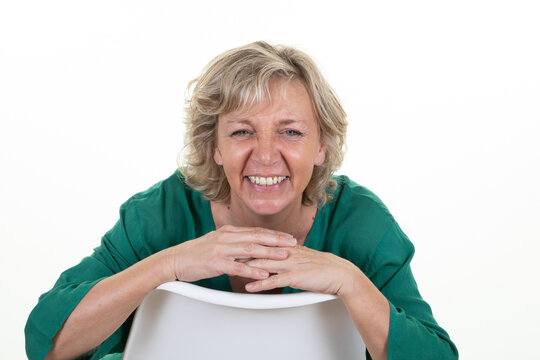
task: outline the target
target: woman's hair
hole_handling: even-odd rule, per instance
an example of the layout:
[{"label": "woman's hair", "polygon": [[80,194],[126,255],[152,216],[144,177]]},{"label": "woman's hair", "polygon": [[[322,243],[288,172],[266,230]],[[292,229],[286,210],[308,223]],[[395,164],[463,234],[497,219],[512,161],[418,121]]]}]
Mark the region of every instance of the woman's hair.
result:
[{"label": "woman's hair", "polygon": [[305,53],[289,46],[272,46],[265,42],[259,41],[227,51],[213,59],[204,70],[201,76],[191,81],[187,87],[192,91],[191,98],[186,101],[186,127],[184,157],[180,169],[188,185],[202,192],[208,200],[229,202],[230,198],[230,188],[222,167],[216,164],[213,157],[216,145],[218,115],[232,112],[248,110],[270,95],[269,84],[273,79],[296,80],[301,81],[309,93],[317,120],[321,142],[326,146],[326,156],[323,164],[314,167],[312,176],[303,194],[302,203],[306,205],[316,204],[320,207],[333,197],[326,190],[337,186],[331,176],[340,166],[343,159],[347,124],[346,115],[335,93],[323,77],[313,60]]}]

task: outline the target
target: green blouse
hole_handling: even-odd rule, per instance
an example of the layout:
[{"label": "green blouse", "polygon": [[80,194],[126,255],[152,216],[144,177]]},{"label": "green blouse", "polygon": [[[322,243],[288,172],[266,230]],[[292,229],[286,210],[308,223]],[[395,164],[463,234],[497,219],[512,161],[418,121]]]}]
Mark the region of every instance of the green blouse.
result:
[{"label": "green blouse", "polygon": [[[414,247],[379,198],[367,189],[358,185],[345,176],[335,176],[338,186],[333,192],[333,199],[319,209],[304,246],[320,251],[330,252],[347,259],[357,265],[385,296],[390,304],[390,325],[388,345],[388,359],[454,359],[458,357],[457,350],[446,332],[436,323],[429,306],[420,295],[410,267],[410,262],[414,253]],[[146,257],[161,250],[201,236],[215,229],[209,203],[200,193],[186,185],[180,172],[176,171],[173,175],[143,192],[136,194],[120,207],[120,220],[104,235],[100,246],[95,249],[93,254],[85,258],[77,265],[63,272],[52,289],[39,297],[38,303],[31,313],[25,327],[26,349],[29,359],[41,359],[50,351],[52,340],[69,315],[93,285],[101,280],[125,269]],[[101,359],[120,358],[125,345],[132,321],[131,316],[119,329],[99,346],[82,358]],[[213,278],[201,280],[195,283],[213,289],[232,291],[227,275]],[[295,292],[300,290],[285,288],[283,292]]]}]

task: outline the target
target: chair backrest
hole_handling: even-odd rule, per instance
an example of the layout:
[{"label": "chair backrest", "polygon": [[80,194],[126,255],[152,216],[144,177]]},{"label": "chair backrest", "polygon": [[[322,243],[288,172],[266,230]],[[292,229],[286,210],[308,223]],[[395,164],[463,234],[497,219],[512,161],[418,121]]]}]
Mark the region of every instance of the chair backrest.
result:
[{"label": "chair backrest", "polygon": [[250,294],[239,294],[209,289],[178,281],[163,284],[146,296],[136,313],[125,350],[124,359],[132,360],[143,359],[263,359],[291,359],[330,360],[365,359],[365,346],[342,301],[337,296],[307,292],[272,295]]}]

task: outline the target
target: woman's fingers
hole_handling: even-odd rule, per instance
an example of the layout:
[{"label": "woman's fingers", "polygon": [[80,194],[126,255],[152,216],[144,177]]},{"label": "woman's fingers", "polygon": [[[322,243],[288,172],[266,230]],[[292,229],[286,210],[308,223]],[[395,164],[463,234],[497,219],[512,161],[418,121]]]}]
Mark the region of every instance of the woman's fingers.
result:
[{"label": "woman's fingers", "polygon": [[297,242],[295,238],[291,235],[286,233],[262,228],[244,228],[227,225],[220,228],[218,231],[223,233],[223,235],[228,242],[253,242],[261,245],[282,247],[291,246],[296,246]]},{"label": "woman's fingers", "polygon": [[260,279],[249,283],[245,286],[246,291],[251,292],[258,292],[278,288],[282,288],[288,286],[292,286],[290,277],[290,273],[279,274],[270,276],[264,279]]},{"label": "woman's fingers", "polygon": [[280,273],[284,272],[288,270],[289,264],[283,261],[278,259],[274,260],[261,258],[262,259],[253,259],[247,262],[247,265],[265,270],[271,273]]},{"label": "woman's fingers", "polygon": [[244,228],[227,225],[220,228],[199,238],[187,241],[174,247],[171,253],[171,277],[185,281],[193,281],[225,274],[256,279],[265,279],[269,273],[263,269],[257,269],[241,263],[256,259],[286,260],[289,253],[284,249],[290,249],[297,244],[296,239],[289,234],[277,231],[260,228]]},{"label": "woman's fingers", "polygon": [[253,279],[259,280],[268,278],[269,274],[268,272],[262,269],[252,267],[244,263],[233,261],[227,261],[222,264],[223,269],[221,270],[226,274],[232,276],[236,276]]},{"label": "woman's fingers", "polygon": [[358,268],[348,261],[332,254],[317,251],[303,247],[297,247],[292,249],[288,248],[289,257],[285,260],[254,259],[247,262],[246,264],[266,271],[272,275],[265,279],[257,280],[246,285],[246,290],[250,292],[256,292],[289,286],[290,287],[317,292],[333,294],[338,294],[343,285],[354,273],[358,272]]},{"label": "woman's fingers", "polygon": [[234,246],[230,246],[225,248],[224,250],[230,258],[239,259],[266,259],[283,260],[288,257],[288,253],[285,249],[277,247],[270,247],[257,244],[253,243],[241,243]]}]

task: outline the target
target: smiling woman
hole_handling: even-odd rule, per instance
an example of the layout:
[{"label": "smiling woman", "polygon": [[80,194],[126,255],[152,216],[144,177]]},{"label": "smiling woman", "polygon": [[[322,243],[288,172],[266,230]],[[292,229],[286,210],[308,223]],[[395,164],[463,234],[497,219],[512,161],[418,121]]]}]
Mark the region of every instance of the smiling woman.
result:
[{"label": "smiling woman", "polygon": [[[217,121],[219,117],[246,115],[271,104],[275,82],[279,83],[280,99],[287,98],[283,90],[287,90],[289,83],[294,79],[293,92],[301,85],[303,95],[309,94],[309,106],[316,121],[321,143],[325,145],[325,160],[323,164],[313,168],[313,174],[303,194],[302,202],[306,205],[315,204],[322,205],[333,196],[327,192],[328,187],[335,187],[335,182],[330,175],[341,166],[347,126],[346,114],[333,90],[326,81],[311,58],[304,53],[291,47],[274,47],[261,41],[244,47],[228,51],[216,57],[210,62],[201,76],[190,83],[194,91],[186,106],[186,148],[185,161],[187,165],[182,170],[189,185],[201,191],[211,200],[226,201],[230,195],[230,189],[224,172],[214,161],[216,141]],[[249,121],[245,117],[237,120]],[[304,112],[310,111],[304,106]],[[295,119],[306,121],[310,119]],[[299,95],[296,91],[293,95]]]},{"label": "smiling woman", "polygon": [[[236,112],[220,115],[217,126],[217,142],[214,154],[215,163],[223,168],[230,190],[229,208],[243,213],[230,214],[228,222],[236,221],[262,227],[267,220],[260,215],[274,215],[274,221],[279,224],[286,224],[288,219],[297,219],[303,211],[302,196],[311,178],[315,166],[321,166],[325,159],[325,146],[321,143],[317,123],[309,95],[301,82],[296,80],[289,81],[278,79],[270,84],[269,95],[246,114]],[[304,239],[306,234],[292,234],[298,239]],[[216,211],[220,213],[226,208],[215,206]],[[317,205],[309,205],[315,209]]]},{"label": "smiling woman", "polygon": [[193,92],[187,107],[186,155],[184,164],[171,177],[134,196],[122,205],[118,223],[103,236],[101,245],[78,265],[65,271],[51,290],[42,296],[30,316],[25,330],[28,358],[121,358],[131,323],[131,315],[147,294],[162,283],[175,280],[191,282],[214,289],[238,292],[287,293],[304,290],[337,295],[343,300],[350,316],[365,343],[369,359],[457,359],[457,350],[447,334],[434,319],[429,306],[420,295],[409,266],[415,249],[387,209],[375,195],[344,176],[332,176],[341,163],[347,123],[339,101],[310,58],[294,48],[258,42],[231,50],[215,58],[192,84]]}]

